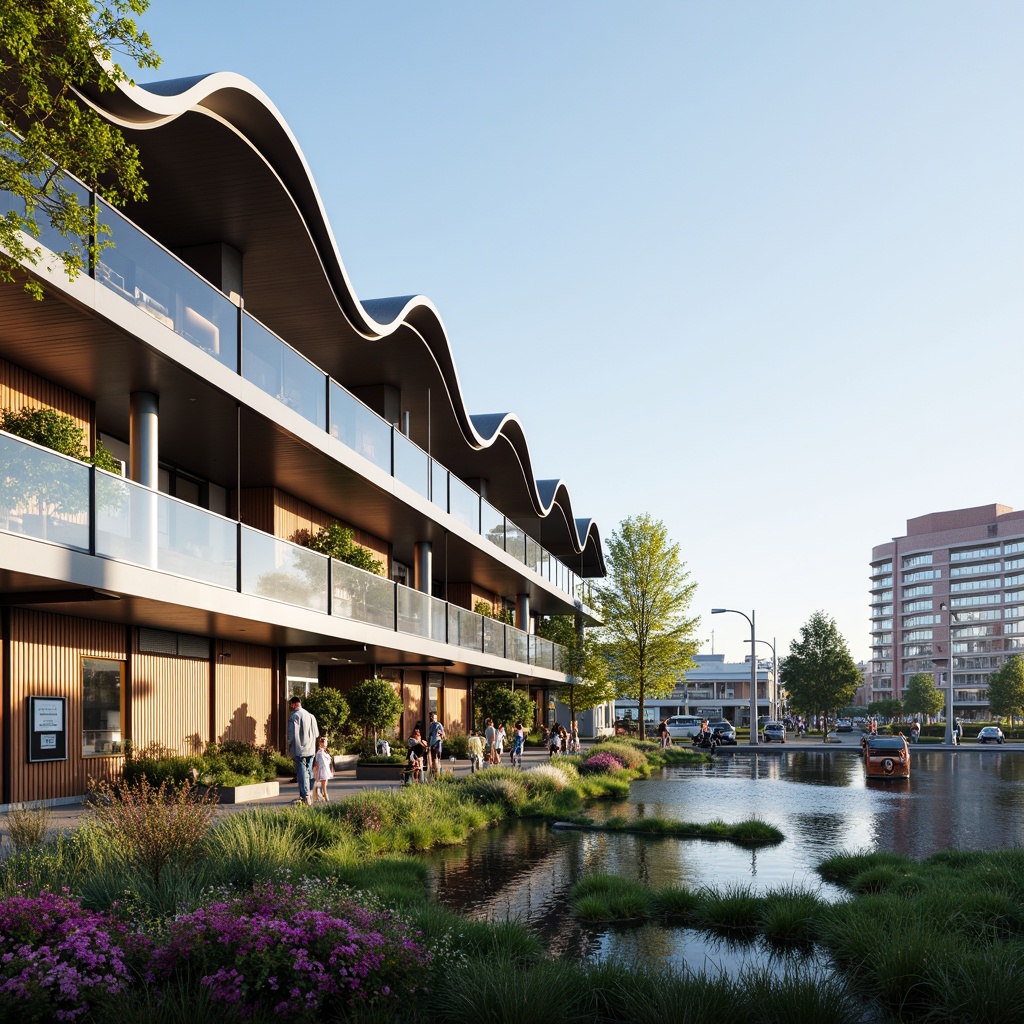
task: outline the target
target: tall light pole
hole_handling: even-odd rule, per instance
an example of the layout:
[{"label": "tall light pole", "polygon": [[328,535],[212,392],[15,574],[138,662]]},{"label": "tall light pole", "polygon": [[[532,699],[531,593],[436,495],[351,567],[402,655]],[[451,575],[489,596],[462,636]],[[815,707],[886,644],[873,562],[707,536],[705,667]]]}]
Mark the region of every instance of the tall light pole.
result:
[{"label": "tall light pole", "polygon": [[[778,698],[779,689],[777,672],[778,670],[778,664],[775,643],[777,639],[773,637],[773,641],[770,643],[766,640],[757,639],[755,643],[760,643],[770,647],[773,655],[772,669],[773,675],[773,683],[775,694],[775,717],[780,720],[782,716]],[[769,707],[771,708],[773,702],[769,699]]]},{"label": "tall light pole", "polygon": [[750,693],[750,745],[758,745],[757,710],[757,674],[755,614],[753,609],[748,617],[746,613],[734,609],[718,608],[712,608],[712,614],[732,613],[741,615],[749,622],[751,631],[751,670]]},{"label": "tall light pole", "polygon": [[948,666],[946,684],[946,725],[944,742],[948,745],[953,745],[953,674],[952,641],[952,625],[957,615],[943,601],[940,605],[940,612],[948,612],[947,619],[947,644]]}]

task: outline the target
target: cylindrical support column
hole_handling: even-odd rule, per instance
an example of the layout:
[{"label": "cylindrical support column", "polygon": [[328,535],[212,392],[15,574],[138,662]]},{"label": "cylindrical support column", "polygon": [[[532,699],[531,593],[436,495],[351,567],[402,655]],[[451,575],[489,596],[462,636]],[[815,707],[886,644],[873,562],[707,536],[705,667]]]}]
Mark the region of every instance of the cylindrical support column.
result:
[{"label": "cylindrical support column", "polygon": [[145,392],[133,392],[130,397],[130,478],[154,490],[158,490],[159,474],[159,400],[156,394]]},{"label": "cylindrical support column", "polygon": [[414,588],[419,591],[428,594],[432,593],[432,546],[430,542],[422,541],[415,544],[414,573]]},{"label": "cylindrical support column", "polygon": [[158,542],[159,514],[157,493],[159,482],[159,401],[157,395],[149,392],[133,392],[130,397],[130,422],[129,431],[130,453],[130,479],[148,488],[151,493],[131,488],[131,529],[133,541],[141,542],[147,554],[146,564],[157,569],[159,562],[159,546]]},{"label": "cylindrical support column", "polygon": [[528,633],[530,630],[530,602],[528,593],[523,593],[516,596],[516,624],[519,629]]}]

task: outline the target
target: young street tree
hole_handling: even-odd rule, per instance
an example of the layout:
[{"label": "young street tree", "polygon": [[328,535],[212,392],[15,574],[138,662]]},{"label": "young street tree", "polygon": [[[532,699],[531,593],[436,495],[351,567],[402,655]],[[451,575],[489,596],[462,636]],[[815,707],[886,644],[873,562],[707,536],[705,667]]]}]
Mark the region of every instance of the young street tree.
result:
[{"label": "young street tree", "polygon": [[1024,659],[1019,655],[1014,655],[988,677],[988,698],[993,714],[1010,718],[1012,723],[1013,718],[1024,717]]},{"label": "young street tree", "polygon": [[693,656],[700,647],[693,635],[700,617],[686,617],[697,586],[679,558],[679,545],[670,541],[664,523],[644,514],[623,520],[609,542],[607,556],[608,582],[598,590],[605,620],[600,649],[616,693],[638,700],[641,738],[645,735],[644,711],[648,697],[668,696],[684,672],[694,666]]},{"label": "young street tree", "polygon": [[[141,68],[156,68],[160,62],[146,33],[139,31],[132,16],[144,13],[150,0],[3,0],[0,16],[0,121],[8,132],[0,136],[0,193],[5,193],[0,222],[0,281],[12,282],[21,262],[38,265],[43,251],[25,238],[39,238],[40,228],[51,227],[67,242],[67,248],[58,254],[68,276],[74,279],[103,246],[104,227],[93,223],[93,212],[86,197],[64,174],[75,174],[89,189],[100,188],[105,199],[115,205],[146,198],[138,149],[126,141],[121,131],[79,99],[79,94],[110,90],[130,78],[116,61],[123,58]],[[25,290],[42,299],[42,286],[30,280]]]},{"label": "young street tree", "polygon": [[922,672],[914,675],[908,682],[903,692],[903,709],[905,713],[912,715],[919,714],[928,717],[933,717],[943,710],[945,706],[945,697],[942,691],[936,687],[932,674]]},{"label": "young street tree", "polygon": [[824,735],[827,739],[827,724],[829,713],[850,702],[861,680],[861,674],[849,651],[847,642],[839,632],[834,619],[823,612],[818,610],[801,629],[801,639],[791,641],[789,655],[784,659],[780,672],[781,680],[788,692],[791,706],[801,714],[818,714],[823,722]]},{"label": "young street tree", "polygon": [[587,630],[577,623],[575,616],[559,615],[548,617],[539,624],[537,630],[538,634],[561,645],[563,649],[562,670],[574,678],[574,682],[558,688],[558,699],[570,708],[570,722],[575,721],[578,713],[615,699],[615,688],[610,679],[593,630]]}]

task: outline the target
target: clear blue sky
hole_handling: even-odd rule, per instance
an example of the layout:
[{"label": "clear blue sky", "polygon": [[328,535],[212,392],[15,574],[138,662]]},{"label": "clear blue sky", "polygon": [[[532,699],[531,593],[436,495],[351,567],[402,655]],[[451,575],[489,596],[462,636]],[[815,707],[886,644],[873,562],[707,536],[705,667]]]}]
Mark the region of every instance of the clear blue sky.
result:
[{"label": "clear blue sky", "polygon": [[525,422],[538,475],[566,478],[578,515],[593,515],[607,538],[624,517],[646,511],[665,521],[699,587],[694,608],[717,651],[741,659],[749,629],[739,616],[709,616],[713,605],[757,610],[759,636],[778,639],[780,655],[816,608],[834,614],[856,657],[868,656],[868,563],[872,546],[903,532],[907,517],[974,504],[1024,505],[1018,435],[1024,305],[1024,3],[872,2],[469,2],[155,0],[144,21],[165,64],[139,81],[231,69],[255,81],[285,115],[307,158],[359,297],[425,293],[442,311],[471,412],[516,411]]}]

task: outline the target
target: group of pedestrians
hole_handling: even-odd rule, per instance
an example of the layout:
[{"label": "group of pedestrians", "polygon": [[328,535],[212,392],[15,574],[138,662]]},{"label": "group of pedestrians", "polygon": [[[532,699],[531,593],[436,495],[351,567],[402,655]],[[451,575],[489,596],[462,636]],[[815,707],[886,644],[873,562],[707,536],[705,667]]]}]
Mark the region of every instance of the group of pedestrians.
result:
[{"label": "group of pedestrians", "polygon": [[[485,721],[485,726],[482,737],[475,728],[467,739],[467,750],[470,761],[471,773],[502,764],[506,745],[509,739],[504,723],[496,723],[489,716]],[[522,722],[517,721],[514,726],[511,739],[510,762],[514,767],[521,767],[526,735]]]},{"label": "group of pedestrians", "polygon": [[580,750],[580,743],[577,723],[574,720],[568,730],[557,722],[547,731],[546,740],[549,755],[549,759],[559,754],[578,754]]},{"label": "group of pedestrians", "polygon": [[408,762],[407,771],[411,782],[415,783],[428,781],[431,775],[436,776],[440,774],[443,754],[443,744],[446,737],[444,728],[435,712],[430,712],[426,738],[422,734],[422,727],[418,725],[407,740]]}]

